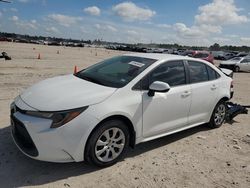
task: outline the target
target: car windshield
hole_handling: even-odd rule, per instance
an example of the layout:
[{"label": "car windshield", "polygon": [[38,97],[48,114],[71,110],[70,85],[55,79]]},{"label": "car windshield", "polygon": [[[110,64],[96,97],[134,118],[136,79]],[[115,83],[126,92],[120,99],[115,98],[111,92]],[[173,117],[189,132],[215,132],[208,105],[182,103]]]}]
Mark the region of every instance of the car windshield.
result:
[{"label": "car windshield", "polygon": [[109,59],[105,60],[101,62],[79,72],[75,74],[75,76],[88,81],[98,84],[110,87],[119,88],[123,87],[153,63],[157,60],[153,59],[139,57],[129,56],[119,56]]},{"label": "car windshield", "polygon": [[208,54],[204,53],[198,53],[193,56],[195,58],[204,58],[208,57]]}]

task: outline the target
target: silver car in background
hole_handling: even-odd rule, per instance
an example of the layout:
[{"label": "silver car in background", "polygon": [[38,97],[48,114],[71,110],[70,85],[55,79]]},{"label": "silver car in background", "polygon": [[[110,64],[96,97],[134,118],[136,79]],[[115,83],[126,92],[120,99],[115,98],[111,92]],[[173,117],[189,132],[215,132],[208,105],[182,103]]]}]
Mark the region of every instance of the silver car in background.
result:
[{"label": "silver car in background", "polygon": [[221,62],[219,66],[220,68],[224,68],[232,70],[235,72],[244,71],[248,71],[246,72],[250,71],[250,56],[247,56],[243,57],[236,57],[226,61]]}]

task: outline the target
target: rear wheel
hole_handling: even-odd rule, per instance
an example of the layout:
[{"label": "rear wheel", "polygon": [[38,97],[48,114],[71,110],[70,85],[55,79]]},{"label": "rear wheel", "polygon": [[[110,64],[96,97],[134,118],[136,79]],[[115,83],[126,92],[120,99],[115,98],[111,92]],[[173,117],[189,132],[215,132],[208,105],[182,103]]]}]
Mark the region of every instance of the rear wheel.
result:
[{"label": "rear wheel", "polygon": [[129,131],[124,122],[119,120],[111,120],[101,124],[93,133],[90,138],[87,144],[86,154],[89,162],[91,162],[97,166],[104,167],[109,166],[115,163],[120,160],[123,156],[128,146],[129,142]]},{"label": "rear wheel", "polygon": [[210,119],[209,126],[209,127],[213,128],[217,128],[221,126],[223,123],[225,119],[226,115],[226,106],[225,101],[220,101],[216,106],[214,109],[214,110]]}]

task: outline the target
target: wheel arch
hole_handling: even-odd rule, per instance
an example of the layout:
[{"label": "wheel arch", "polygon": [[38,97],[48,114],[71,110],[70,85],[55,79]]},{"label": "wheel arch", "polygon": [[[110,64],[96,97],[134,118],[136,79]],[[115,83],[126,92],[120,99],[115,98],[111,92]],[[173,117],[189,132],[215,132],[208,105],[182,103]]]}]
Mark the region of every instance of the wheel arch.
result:
[{"label": "wheel arch", "polygon": [[230,98],[226,96],[222,97],[217,103],[221,102],[219,101],[224,101],[225,102],[230,100]]},{"label": "wheel arch", "polygon": [[84,152],[84,157],[86,160],[87,156],[87,146],[90,138],[94,132],[94,131],[98,129],[102,124],[103,123],[110,120],[119,120],[123,121],[127,126],[128,124],[129,135],[130,133],[129,146],[131,146],[133,148],[135,147],[136,135],[136,134],[132,121],[127,117],[123,115],[112,115],[108,117],[107,117],[98,123],[93,129],[89,135],[87,139],[87,141],[85,145]]},{"label": "wheel arch", "polygon": [[[234,67],[234,72],[239,72],[240,71],[240,67],[239,64],[235,64]],[[238,67],[238,71],[237,69]]]},{"label": "wheel arch", "polygon": [[223,123],[223,122],[219,125],[215,125],[212,118],[213,118],[213,114],[215,110],[218,105],[218,104],[223,103],[224,103],[226,108],[228,108],[226,106],[226,102],[231,99],[227,96],[223,96],[225,97],[221,97],[220,100],[219,99],[215,106],[211,114],[210,115],[210,119],[208,123],[208,126],[212,128],[219,128]]},{"label": "wheel arch", "polygon": [[[219,102],[224,101],[225,102],[230,100],[231,99],[227,96],[226,96],[219,98],[219,99],[215,105],[216,106]],[[210,113],[209,118],[209,122],[211,118],[211,117],[215,107],[214,107]]]}]

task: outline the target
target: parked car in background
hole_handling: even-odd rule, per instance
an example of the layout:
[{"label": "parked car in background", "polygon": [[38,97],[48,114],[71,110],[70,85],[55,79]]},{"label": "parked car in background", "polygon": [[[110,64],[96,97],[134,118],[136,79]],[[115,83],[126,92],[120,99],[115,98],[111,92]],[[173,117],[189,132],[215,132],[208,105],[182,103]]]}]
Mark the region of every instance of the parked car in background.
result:
[{"label": "parked car in background", "polygon": [[218,68],[205,61],[188,57],[162,54],[133,53],[112,58],[101,62],[74,74],[60,76],[42,81],[30,87],[14,100],[11,106],[11,123],[13,139],[19,149],[29,157],[40,160],[56,162],[89,161],[98,166],[109,166],[120,160],[128,147],[197,126],[206,123],[212,128],[218,128],[223,124],[226,114],[226,101],[232,97],[232,78],[226,75]]},{"label": "parked car in background", "polygon": [[212,51],[212,55],[214,56],[214,59],[218,59],[219,57],[220,56],[224,54],[224,52],[222,51]]},{"label": "parked car in background", "polygon": [[186,49],[176,49],[178,50],[174,50],[173,53],[173,54],[178,55],[180,55],[186,51]]},{"label": "parked car in background", "polygon": [[250,55],[250,54],[249,54],[245,52],[239,52],[237,55],[236,53],[236,57],[244,57]]},{"label": "parked car in background", "polygon": [[224,68],[232,70],[235,72],[244,71],[250,71],[250,56],[247,56],[243,57],[235,57],[231,59],[220,63],[219,67],[222,68]]},{"label": "parked car in background", "polygon": [[162,48],[155,48],[153,52],[154,53],[162,53],[166,51],[166,49]]},{"label": "parked car in background", "polygon": [[214,58],[211,52],[205,51],[194,51],[193,54],[192,58],[193,56],[193,58],[197,58],[205,60],[213,64],[214,64]]},{"label": "parked car in background", "polygon": [[173,51],[175,50],[171,49],[166,49],[161,53],[168,54],[173,54]]},{"label": "parked car in background", "polygon": [[156,49],[152,48],[146,48],[145,51],[147,53],[154,53],[154,50]]},{"label": "parked car in background", "polygon": [[241,71],[250,72],[250,56],[245,56],[238,66],[240,68],[237,68],[237,71]]},{"label": "parked car in background", "polygon": [[180,55],[185,56],[187,56],[192,57],[194,53],[194,51],[192,50],[186,50],[186,51],[180,54]]},{"label": "parked car in background", "polygon": [[224,52],[224,53],[219,55],[217,59],[220,60],[228,60],[236,56],[234,53]]}]

